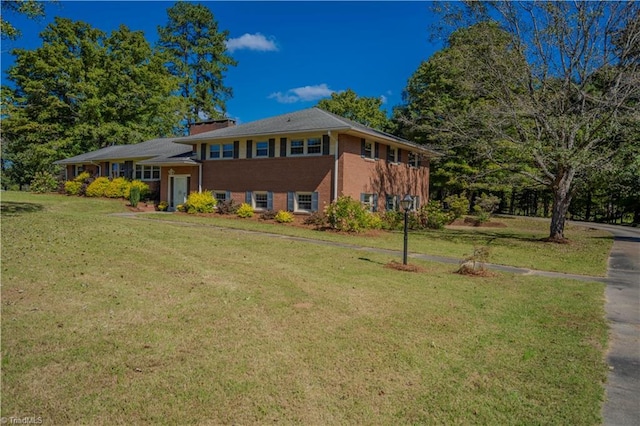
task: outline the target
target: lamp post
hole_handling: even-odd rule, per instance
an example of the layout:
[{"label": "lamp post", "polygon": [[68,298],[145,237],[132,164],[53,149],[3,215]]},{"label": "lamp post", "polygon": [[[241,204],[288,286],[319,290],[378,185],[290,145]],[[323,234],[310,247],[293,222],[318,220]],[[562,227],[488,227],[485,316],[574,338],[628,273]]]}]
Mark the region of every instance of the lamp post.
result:
[{"label": "lamp post", "polygon": [[411,206],[413,200],[410,195],[406,195],[400,202],[400,206],[404,211],[404,240],[403,261],[403,265],[407,265],[408,240],[408,212]]}]

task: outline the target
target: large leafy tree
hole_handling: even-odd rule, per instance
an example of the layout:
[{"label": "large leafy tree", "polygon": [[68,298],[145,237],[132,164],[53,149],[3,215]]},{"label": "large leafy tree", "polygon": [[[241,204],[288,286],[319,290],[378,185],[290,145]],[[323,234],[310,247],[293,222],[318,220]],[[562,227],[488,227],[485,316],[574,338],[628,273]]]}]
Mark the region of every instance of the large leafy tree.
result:
[{"label": "large leafy tree", "polygon": [[184,101],[185,110],[184,117],[188,124],[195,122],[200,118],[219,118],[226,113],[226,100],[232,93],[231,89],[224,85],[224,75],[230,66],[235,66],[236,62],[226,52],[227,31],[218,31],[218,25],[213,14],[206,6],[193,4],[186,2],[178,2],[167,10],[169,20],[167,25],[158,29],[160,37],[158,43],[159,49],[164,53],[168,68],[173,75],[179,78],[180,94]]},{"label": "large leafy tree", "polygon": [[41,33],[42,46],[34,50],[17,49],[13,51],[16,58],[15,63],[7,73],[13,87],[2,87],[3,107],[2,145],[4,154],[9,161],[8,169],[17,183],[28,183],[36,171],[48,169],[54,160],[115,144],[135,143],[154,137],[171,134],[179,119],[171,93],[177,86],[173,78],[164,67],[161,58],[155,54],[140,32],[133,32],[122,26],[109,36],[85,23],[58,18]]},{"label": "large leafy tree", "polygon": [[20,37],[21,33],[19,29],[14,26],[6,17],[9,14],[21,14],[33,19],[44,16],[45,12],[45,2],[34,0],[2,0],[1,5],[0,28],[1,39],[15,40]]},{"label": "large leafy tree", "polygon": [[[477,22],[495,20],[501,31],[484,33],[488,46],[500,46],[502,37],[506,37],[507,55],[493,55],[490,50],[473,58],[474,68],[468,68],[460,75],[472,96],[469,104],[450,108],[446,104],[441,115],[436,114],[435,126],[441,133],[446,132],[451,139],[468,144],[494,163],[522,173],[550,190],[553,195],[553,204],[549,240],[563,241],[565,219],[571,203],[577,180],[609,162],[620,143],[621,128],[630,117],[638,117],[638,96],[640,88],[640,60],[637,47],[640,40],[638,20],[640,5],[632,2],[475,2],[450,4],[452,9],[466,8]],[[637,139],[627,142],[638,144]]]},{"label": "large leafy tree", "polygon": [[371,97],[363,97],[359,96],[350,88],[345,91],[332,93],[330,98],[320,100],[317,105],[319,108],[379,130],[386,130],[389,123],[386,112],[381,109],[383,104],[381,98]]}]

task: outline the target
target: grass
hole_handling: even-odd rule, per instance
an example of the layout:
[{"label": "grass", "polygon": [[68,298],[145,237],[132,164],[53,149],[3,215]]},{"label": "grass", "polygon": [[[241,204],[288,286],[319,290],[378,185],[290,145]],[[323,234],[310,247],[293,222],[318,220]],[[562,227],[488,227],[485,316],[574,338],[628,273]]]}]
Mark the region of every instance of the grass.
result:
[{"label": "grass", "polygon": [[[569,244],[546,243],[540,240],[548,236],[549,228],[548,221],[514,217],[501,217],[492,219],[508,226],[504,228],[453,227],[443,230],[410,231],[408,251],[432,255],[445,256],[461,259],[471,254],[475,246],[487,246],[490,250],[489,262],[499,264],[518,267],[591,276],[606,276],[608,254],[613,244],[613,238],[609,233],[591,228],[569,224],[566,228],[566,235],[570,240]],[[173,215],[169,218],[153,214],[146,214],[146,218],[268,232],[331,241],[347,243],[370,247],[401,250],[403,246],[403,236],[401,232],[382,232],[374,238],[369,235],[349,235],[325,232],[251,220],[240,220],[232,216],[211,215],[207,216],[181,215]]]},{"label": "grass", "polygon": [[2,215],[2,416],[41,416],[45,422],[94,424],[147,423],[262,424],[266,423],[349,424],[599,424],[606,368],[603,353],[606,343],[602,284],[501,274],[491,279],[453,275],[451,266],[415,261],[425,272],[403,272],[384,267],[391,259],[387,256],[344,249],[249,234],[230,233],[222,229],[126,219],[106,214],[123,210],[121,202],[3,192]]}]

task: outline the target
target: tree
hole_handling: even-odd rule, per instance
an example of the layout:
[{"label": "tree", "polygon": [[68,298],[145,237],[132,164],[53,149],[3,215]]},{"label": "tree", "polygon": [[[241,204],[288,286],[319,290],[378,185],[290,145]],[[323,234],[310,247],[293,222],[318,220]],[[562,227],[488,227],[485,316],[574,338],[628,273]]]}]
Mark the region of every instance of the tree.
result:
[{"label": "tree", "polygon": [[5,165],[17,184],[28,183],[37,171],[49,170],[54,160],[116,144],[136,143],[162,135],[169,135],[178,123],[176,102],[170,95],[177,85],[173,78],[164,67],[161,58],[154,53],[141,32],[132,32],[123,26],[109,36],[85,23],[58,18],[41,33],[42,46],[34,50],[17,49],[12,52],[16,57],[15,64],[8,70],[8,77],[14,87],[2,87],[3,109],[2,144],[9,163]]},{"label": "tree", "polygon": [[[488,46],[500,46],[504,35],[509,36],[505,45],[508,55],[494,56],[490,50],[473,58],[474,69],[466,69],[462,77],[472,93],[479,96],[480,102],[472,102],[463,108],[445,109],[441,119],[434,125],[442,132],[447,131],[452,139],[464,142],[481,150],[485,158],[508,169],[519,172],[549,189],[554,196],[549,241],[563,241],[565,220],[574,193],[576,181],[609,161],[620,142],[616,138],[624,121],[637,116],[640,85],[640,60],[637,47],[640,40],[639,25],[639,4],[631,2],[482,2],[450,4],[451,10],[463,8],[474,13],[468,16],[486,23],[494,18],[501,31],[497,33],[487,32],[483,35]],[[638,144],[637,139],[628,142]]]},{"label": "tree", "polygon": [[159,27],[159,36],[158,47],[164,53],[170,73],[179,78],[180,93],[185,103],[185,118],[188,124],[195,122],[200,118],[219,118],[226,113],[226,100],[233,92],[223,84],[224,74],[230,66],[236,66],[236,61],[226,54],[227,31],[220,31],[212,13],[206,6],[183,2],[179,2],[167,10],[169,21],[165,27]]},{"label": "tree", "polygon": [[3,0],[1,3],[2,16],[0,18],[0,33],[2,39],[15,40],[21,35],[20,29],[18,29],[5,18],[6,15],[12,13],[23,14],[32,19],[44,16],[45,12],[45,3],[37,0]]},{"label": "tree", "polygon": [[369,127],[380,130],[385,130],[389,125],[386,111],[381,110],[382,102],[381,98],[369,97],[359,97],[351,88],[343,92],[333,92],[330,99],[323,99],[318,102],[317,106],[322,109],[327,111],[357,122]]}]

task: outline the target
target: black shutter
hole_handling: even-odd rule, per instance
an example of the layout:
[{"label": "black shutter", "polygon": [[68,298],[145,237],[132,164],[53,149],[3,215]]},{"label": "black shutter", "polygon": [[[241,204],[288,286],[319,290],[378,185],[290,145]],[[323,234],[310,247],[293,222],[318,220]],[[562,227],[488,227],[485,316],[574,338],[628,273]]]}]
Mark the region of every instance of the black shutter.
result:
[{"label": "black shutter", "polygon": [[285,137],[281,138],[280,139],[280,157],[286,157],[287,149],[287,138]]},{"label": "black shutter", "polygon": [[402,151],[399,147],[397,150],[397,160],[395,160],[399,163],[403,162],[402,161]]},{"label": "black shutter", "polygon": [[201,150],[200,154],[200,158],[201,160],[205,160],[206,158],[206,143],[205,145],[204,143],[200,145]]},{"label": "black shutter", "polygon": [[133,161],[126,161],[125,164],[124,173],[124,177],[131,180],[133,175]]},{"label": "black shutter", "polygon": [[323,135],[322,140],[323,138],[323,155],[329,155],[330,153],[330,139],[328,135]]},{"label": "black shutter", "polygon": [[375,156],[374,156],[376,160],[379,159],[379,143],[377,142],[375,142]]},{"label": "black shutter", "polygon": [[365,144],[366,142],[364,138],[362,138],[361,141],[361,156],[364,157],[365,157]]},{"label": "black shutter", "polygon": [[269,157],[275,157],[275,140],[274,138],[270,138],[269,141]]},{"label": "black shutter", "polygon": [[246,154],[246,158],[252,158],[252,140],[247,140],[246,143],[246,148],[247,152]]},{"label": "black shutter", "polygon": [[239,158],[239,141],[234,141],[234,145],[233,158],[235,159]]},{"label": "black shutter", "polygon": [[387,160],[389,163],[392,159],[391,158],[392,147],[389,145],[386,146],[387,152]]}]

